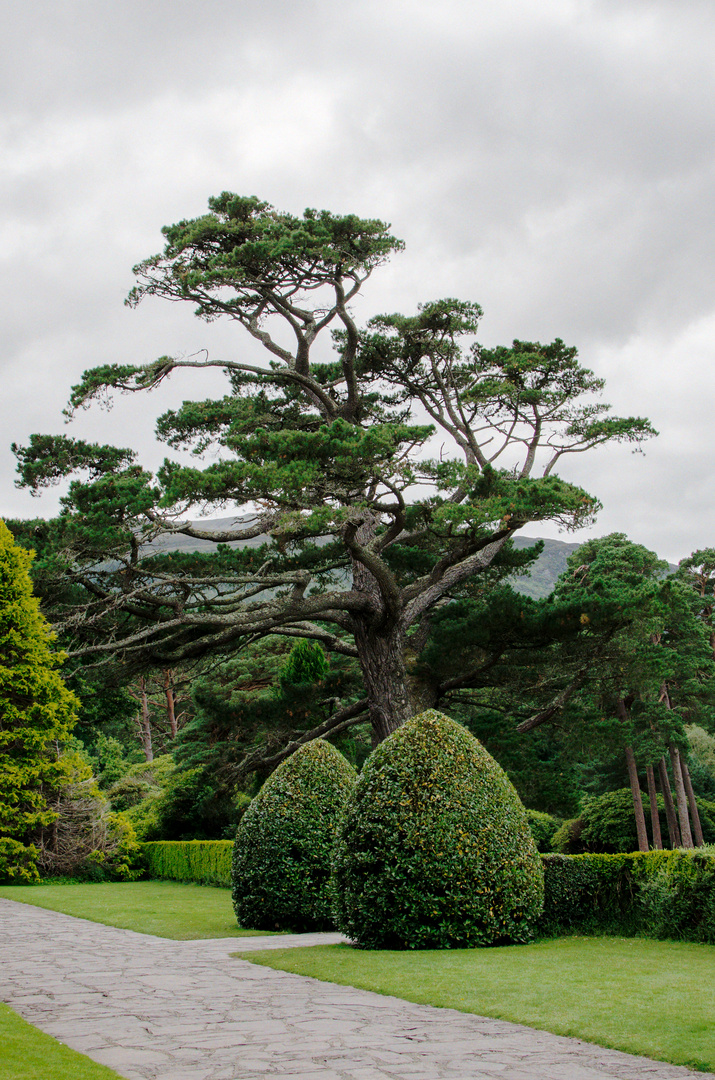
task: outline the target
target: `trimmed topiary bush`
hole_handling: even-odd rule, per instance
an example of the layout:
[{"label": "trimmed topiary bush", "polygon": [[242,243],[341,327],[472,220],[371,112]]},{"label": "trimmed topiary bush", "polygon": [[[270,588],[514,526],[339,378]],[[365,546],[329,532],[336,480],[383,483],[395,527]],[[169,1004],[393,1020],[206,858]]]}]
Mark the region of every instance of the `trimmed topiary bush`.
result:
[{"label": "trimmed topiary bush", "polygon": [[305,931],[332,927],[332,909],[330,887],[330,866],[335,834],[356,779],[355,770],[335,748],[323,740],[315,740],[299,749],[268,778],[242,818],[233,851],[232,870],[233,903],[239,925],[248,928]]},{"label": "trimmed topiary bush", "polygon": [[543,872],[522,803],[505,773],[475,738],[461,726],[433,709],[408,721],[375,749],[366,763],[349,802],[335,856],[334,871],[337,922],[340,929],[361,946],[369,948],[455,948],[530,940],[543,903]]}]

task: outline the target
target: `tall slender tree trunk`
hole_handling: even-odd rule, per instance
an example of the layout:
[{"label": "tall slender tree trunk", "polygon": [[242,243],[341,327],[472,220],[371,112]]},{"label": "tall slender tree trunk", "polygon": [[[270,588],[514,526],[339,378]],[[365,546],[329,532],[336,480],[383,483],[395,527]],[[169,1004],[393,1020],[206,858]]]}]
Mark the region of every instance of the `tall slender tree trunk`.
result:
[{"label": "tall slender tree trunk", "polygon": [[170,736],[172,740],[176,738],[178,730],[175,707],[175,698],[173,686],[172,673],[171,669],[166,669],[164,673],[164,691],[166,702],[166,708],[170,731]]},{"label": "tall slender tree trunk", "polygon": [[692,820],[695,842],[696,846],[701,847],[704,843],[703,832],[695,795],[687,763],[683,756],[679,754],[682,775],[686,792]]},{"label": "tall slender tree trunk", "polygon": [[[625,753],[628,770],[633,803],[639,850],[647,852],[649,848],[646,824],[640,789],[637,767],[632,747],[629,743],[625,748]],[[616,702],[616,710],[620,720],[624,725],[628,723],[628,712],[623,698],[619,695]]]},{"label": "tall slender tree trunk", "polygon": [[673,850],[681,846],[681,840],[679,828],[669,780],[665,758],[662,756],[658,764],[659,777],[665,805],[666,818],[668,826],[670,845]]},{"label": "tall slender tree trunk", "polygon": [[639,850],[647,853],[649,847],[646,824],[635,757],[631,746],[626,746],[625,752],[628,769],[633,802]]},{"label": "tall slender tree trunk", "polygon": [[690,826],[687,797],[681,769],[680,756],[677,747],[670,742],[668,747],[673,771],[682,845],[685,849],[694,847]]},{"label": "tall slender tree trunk", "polygon": [[657,802],[657,795],[653,765],[649,764],[646,768],[648,790],[653,841],[653,845],[657,850],[662,850],[663,846]]},{"label": "tall slender tree trunk", "polygon": [[153,754],[152,735],[146,683],[146,679],[142,676],[139,681],[140,693],[140,714],[139,719],[140,736],[146,761],[153,762]]}]

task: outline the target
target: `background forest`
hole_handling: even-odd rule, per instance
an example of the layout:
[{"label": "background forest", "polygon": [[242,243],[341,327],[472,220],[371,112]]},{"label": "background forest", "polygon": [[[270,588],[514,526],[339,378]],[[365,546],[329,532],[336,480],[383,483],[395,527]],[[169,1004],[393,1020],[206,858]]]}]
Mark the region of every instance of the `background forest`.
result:
[{"label": "background forest", "polygon": [[[694,834],[693,799],[701,833],[687,842],[715,842],[715,717],[712,619],[715,551],[697,552],[678,567],[665,565],[652,553],[617,534],[582,545],[517,537],[514,547],[534,560],[528,569],[496,571],[487,589],[463,611],[456,602],[438,617],[436,630],[414,666],[423,679],[446,678],[468,666],[474,671],[473,687],[446,692],[439,705],[476,735],[509,775],[527,809],[540,850],[569,852],[633,850],[639,847],[638,811],[633,799],[633,762],[647,833],[646,846],[680,846],[674,749],[692,784],[691,812],[683,811]],[[231,839],[250,799],[290,749],[316,734],[337,706],[359,701],[364,692],[357,663],[349,658],[328,658],[319,644],[272,635],[247,644],[231,657],[208,657],[178,666],[129,672],[122,665],[64,666],[64,679],[79,698],[78,721],[62,752],[74,764],[57,805],[70,832],[116,815],[131,823],[138,839]],[[15,541],[37,552],[32,567],[36,592],[51,606],[46,566],[53,560],[47,521],[10,521]],[[370,724],[365,717],[329,738],[358,769],[371,751]],[[59,856],[45,855],[44,871],[100,876],[114,867],[88,866],[80,837]],[[180,537],[163,550],[201,551],[203,544]],[[78,811],[78,773],[84,802]],[[675,808],[665,802],[673,787]],[[652,802],[660,762],[659,790]],[[203,527],[221,529],[220,519]]]},{"label": "background forest", "polygon": [[[59,518],[9,522],[17,545],[34,550],[33,587],[67,657],[65,676],[79,703],[74,735],[54,739],[56,758],[75,762],[64,783],[48,789],[56,824],[36,837],[45,869],[62,873],[82,864],[84,845],[72,837],[104,813],[112,836],[131,829],[141,840],[229,838],[261,782],[298,747],[324,736],[356,766],[410,717],[430,708],[442,709],[477,736],[508,773],[528,810],[541,848],[573,852],[691,846],[714,840],[713,708],[715,551],[698,551],[674,568],[619,532],[572,547],[524,540],[521,529],[543,522],[574,531],[592,523],[601,508],[598,498],[558,474],[566,461],[609,444],[640,445],[657,434],[646,418],[614,415],[601,398],[604,384],[561,339],[486,348],[477,339],[482,312],[478,303],[449,298],[417,304],[415,314],[382,314],[357,323],[353,302],[372,274],[405,247],[383,221],[308,209],[296,217],[257,199],[223,192],[203,216],[164,227],[165,249],[135,266],[129,307],[148,299],[190,305],[202,322],[225,321],[264,358],[167,355],[145,364],[107,364],[89,369],[71,390],[65,417],[121,394],[148,395],[178,371],[204,392],[214,368],[224,376],[224,396],[185,401],[156,418],[156,438],[176,453],[153,472],[141,464],[137,450],[54,434],[33,434],[26,445],[13,444],[20,486],[35,492],[65,481]],[[208,519],[221,507],[235,512],[224,521],[190,521],[197,507]],[[8,548],[7,567],[24,561]]]}]

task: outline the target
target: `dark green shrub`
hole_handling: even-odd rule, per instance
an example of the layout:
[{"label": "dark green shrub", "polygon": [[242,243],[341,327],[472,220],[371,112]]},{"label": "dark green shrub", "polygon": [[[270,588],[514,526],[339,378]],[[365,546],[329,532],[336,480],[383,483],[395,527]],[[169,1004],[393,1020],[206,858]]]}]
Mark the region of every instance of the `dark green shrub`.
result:
[{"label": "dark green shrub", "polygon": [[715,943],[715,858],[711,855],[678,850],[668,853],[668,858],[660,863],[642,884],[640,899],[644,923],[648,926],[649,935],[658,938],[672,938]]},{"label": "dark green shrub", "polygon": [[147,782],[136,776],[125,776],[112,785],[107,793],[114,811],[123,812],[136,805],[151,795],[151,787]]},{"label": "dark green shrub", "polygon": [[563,854],[577,854],[582,853],[583,849],[581,842],[582,823],[582,819],[580,818],[570,819],[563,822],[553,835],[551,840],[553,852]]},{"label": "dark green shrub", "polygon": [[544,907],[539,924],[539,931],[547,936],[575,933],[588,934],[634,934],[639,927],[638,912],[634,902],[639,890],[634,878],[634,861],[640,857],[624,854],[612,855],[602,854],[576,855],[554,854],[543,856],[544,878]]},{"label": "dark green shrub", "polygon": [[[631,788],[623,788],[599,796],[584,799],[580,817],[564,823],[553,837],[553,851],[566,854],[631,852],[639,850]],[[668,835],[662,795],[657,795],[657,801],[662,838],[667,842]],[[647,794],[641,792],[648,833],[651,838],[650,803]],[[704,825],[710,827],[709,819]]]},{"label": "dark green shrub", "polygon": [[367,761],[349,803],[335,857],[336,918],[340,929],[360,945],[371,948],[435,948],[466,947],[530,939],[543,901],[543,873],[524,809],[506,774],[468,731],[433,709],[406,723],[378,746]]},{"label": "dark green shrub", "polygon": [[[580,840],[585,851],[609,853],[638,851],[638,844],[631,788],[623,788],[600,796],[584,800],[581,815],[582,827]],[[645,815],[649,815],[650,807],[648,796],[641,792]]]},{"label": "dark green shrub", "polygon": [[356,778],[355,770],[336,749],[323,740],[316,740],[300,748],[269,777],[242,817],[234,848],[232,868],[233,902],[239,925],[257,929],[288,929],[299,931],[330,928],[332,924],[330,881],[330,865],[335,833]]},{"label": "dark green shrub", "polygon": [[704,841],[707,844],[715,843],[715,802],[704,799],[697,799],[700,818],[703,831]]},{"label": "dark green shrub", "polygon": [[548,853],[553,851],[553,837],[562,824],[561,820],[547,813],[530,809],[526,809],[526,813],[529,826],[537,848],[540,853]]},{"label": "dark green shrub", "polygon": [[556,936],[569,933],[592,934],[639,935],[658,938],[672,938],[715,943],[715,856],[704,852],[679,850],[611,854],[543,855],[545,893],[544,908],[539,924],[539,932],[546,936]]}]

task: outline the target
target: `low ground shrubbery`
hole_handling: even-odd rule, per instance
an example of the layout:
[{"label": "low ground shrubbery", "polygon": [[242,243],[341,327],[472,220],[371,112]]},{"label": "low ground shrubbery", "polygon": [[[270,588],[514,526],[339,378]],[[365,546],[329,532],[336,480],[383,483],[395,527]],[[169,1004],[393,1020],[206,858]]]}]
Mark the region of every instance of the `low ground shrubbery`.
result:
[{"label": "low ground shrubbery", "polygon": [[303,931],[332,928],[331,856],[337,828],[356,779],[355,771],[339,751],[323,740],[316,740],[300,748],[270,776],[244,814],[239,827],[234,848],[232,875],[234,908],[240,925],[258,929],[285,929]]},{"label": "low ground shrubbery", "polygon": [[336,915],[339,928],[365,948],[456,948],[530,939],[543,899],[542,870],[524,809],[504,771],[467,730],[433,709],[407,722],[376,748],[366,763],[351,798],[335,856]]}]

